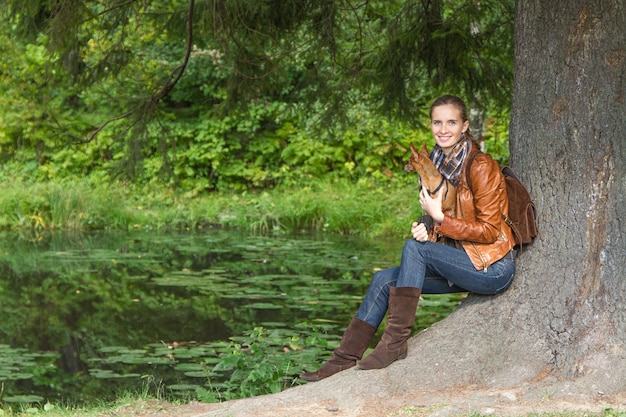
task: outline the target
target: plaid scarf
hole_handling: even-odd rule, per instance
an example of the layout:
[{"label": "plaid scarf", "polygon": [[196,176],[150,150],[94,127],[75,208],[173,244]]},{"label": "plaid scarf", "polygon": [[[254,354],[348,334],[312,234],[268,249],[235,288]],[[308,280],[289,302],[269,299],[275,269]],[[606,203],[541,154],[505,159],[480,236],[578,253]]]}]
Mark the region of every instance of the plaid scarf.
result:
[{"label": "plaid scarf", "polygon": [[430,159],[441,174],[451,183],[456,187],[460,179],[462,165],[471,148],[471,141],[466,138],[462,138],[453,148],[449,155],[446,156],[442,149],[439,145],[435,145],[430,154]]}]

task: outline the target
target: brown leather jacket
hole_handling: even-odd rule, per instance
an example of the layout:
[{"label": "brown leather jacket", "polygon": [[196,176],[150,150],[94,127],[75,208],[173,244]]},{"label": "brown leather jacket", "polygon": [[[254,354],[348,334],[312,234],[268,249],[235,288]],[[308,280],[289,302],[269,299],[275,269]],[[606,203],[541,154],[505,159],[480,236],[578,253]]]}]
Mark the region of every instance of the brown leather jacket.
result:
[{"label": "brown leather jacket", "polygon": [[[464,163],[460,180],[456,188],[456,217],[445,215],[443,222],[434,230],[439,234],[460,242],[477,270],[485,270],[492,264],[507,255],[514,246],[514,238],[511,228],[503,221],[501,213],[508,215],[508,201],[504,177],[497,163],[488,155],[481,152],[476,155],[471,164],[469,175],[471,183],[471,190],[467,183],[466,168]],[[473,143],[471,153],[478,151]],[[472,159],[468,157],[466,161]]]}]

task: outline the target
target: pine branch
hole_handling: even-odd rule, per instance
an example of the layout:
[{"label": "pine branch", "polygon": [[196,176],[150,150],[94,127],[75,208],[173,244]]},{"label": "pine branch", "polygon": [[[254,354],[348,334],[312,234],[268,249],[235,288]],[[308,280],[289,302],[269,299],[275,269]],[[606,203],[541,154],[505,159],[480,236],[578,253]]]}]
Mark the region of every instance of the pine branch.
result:
[{"label": "pine branch", "polygon": [[193,15],[195,0],[190,0],[187,15],[187,37],[185,54],[182,63],[172,71],[161,88],[146,101],[145,105],[136,107],[121,115],[108,119],[92,132],[86,140],[81,143],[88,143],[94,140],[97,136],[106,126],[115,121],[126,119],[134,115],[137,115],[128,128],[127,131],[138,123],[154,110],[160,101],[170,93],[181,78],[189,62],[192,50],[193,40]]}]

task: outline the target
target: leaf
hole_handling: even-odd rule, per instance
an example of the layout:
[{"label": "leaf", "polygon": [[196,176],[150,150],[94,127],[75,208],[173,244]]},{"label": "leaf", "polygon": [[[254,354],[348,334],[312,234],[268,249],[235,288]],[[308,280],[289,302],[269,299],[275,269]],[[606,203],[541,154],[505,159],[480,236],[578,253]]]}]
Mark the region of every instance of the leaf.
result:
[{"label": "leaf", "polygon": [[36,395],[15,395],[17,396],[13,396],[3,397],[2,400],[6,402],[27,403],[33,403],[40,402],[44,400],[44,398]]}]

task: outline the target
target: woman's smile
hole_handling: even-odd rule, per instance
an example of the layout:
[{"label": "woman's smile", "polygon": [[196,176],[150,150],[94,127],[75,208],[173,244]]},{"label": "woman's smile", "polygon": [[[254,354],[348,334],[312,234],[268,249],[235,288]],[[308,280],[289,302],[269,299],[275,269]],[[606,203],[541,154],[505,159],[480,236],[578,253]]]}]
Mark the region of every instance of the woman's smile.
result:
[{"label": "woman's smile", "polygon": [[431,129],[436,142],[443,150],[447,155],[451,150],[461,139],[463,134],[469,126],[469,121],[463,121],[460,111],[456,106],[450,104],[435,107],[432,109],[431,120]]}]

